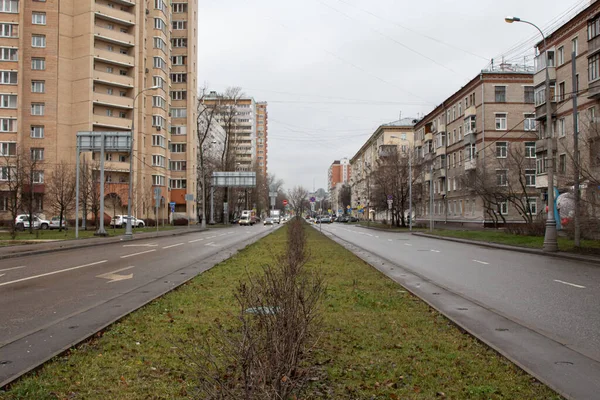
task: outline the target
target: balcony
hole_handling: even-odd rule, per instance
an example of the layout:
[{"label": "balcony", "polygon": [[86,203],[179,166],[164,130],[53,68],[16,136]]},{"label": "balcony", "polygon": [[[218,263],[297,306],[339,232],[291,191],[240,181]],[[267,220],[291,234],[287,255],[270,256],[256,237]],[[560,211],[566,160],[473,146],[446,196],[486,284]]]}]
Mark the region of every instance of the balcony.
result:
[{"label": "balcony", "polygon": [[129,171],[129,162],[121,162],[109,161],[105,161],[105,169],[106,171],[117,172],[124,172],[128,173]]},{"label": "balcony", "polygon": [[[546,118],[546,102],[535,107],[535,114],[536,120],[545,120]],[[551,112],[553,117],[557,116],[556,115],[557,107],[556,99],[554,96],[551,102]]]},{"label": "balcony", "polygon": [[446,146],[441,146],[436,149],[436,156],[445,155],[446,153]]},{"label": "balcony", "polygon": [[[445,179],[446,177],[446,170],[445,168],[442,168],[434,170],[434,178],[437,179]],[[436,166],[437,168],[437,165]]]},{"label": "balcony", "polygon": [[470,160],[465,160],[465,171],[469,171],[477,169],[476,168],[476,159],[472,159]]},{"label": "balcony", "polygon": [[134,66],[134,57],[117,52],[113,52],[106,50],[98,48],[94,48],[94,57],[104,62],[121,66],[132,67]]},{"label": "balcony", "polygon": [[469,107],[465,110],[464,117],[465,118],[472,116],[476,116],[477,112],[477,110],[475,106],[470,106],[472,107]]},{"label": "balcony", "polygon": [[120,75],[118,74],[114,74],[96,70],[93,70],[93,77],[94,81],[96,81],[108,84],[119,87],[126,88],[133,88],[134,81],[133,77]]},{"label": "balcony", "polygon": [[104,28],[96,25],[94,32],[96,38],[125,47],[134,47],[134,36],[128,33],[124,33],[117,30]]},{"label": "balcony", "polygon": [[92,121],[93,125],[98,126],[113,128],[127,130],[131,130],[131,119],[126,118],[112,117],[107,116],[103,115],[98,115],[94,114],[92,117]]},{"label": "balcony", "polygon": [[[541,153],[546,152],[548,140],[545,138],[536,141],[536,153]],[[552,144],[554,152],[556,152],[557,146],[557,141],[556,137],[552,137]]]},{"label": "balcony", "polygon": [[589,83],[588,98],[595,99],[600,99],[600,79],[599,79]]},{"label": "balcony", "polygon": [[133,108],[133,99],[126,97],[117,96],[113,95],[98,93],[93,93],[93,102],[95,103],[118,108],[131,109]]},{"label": "balcony", "polygon": [[430,131],[430,133],[426,133],[424,137],[424,142],[432,141],[433,139],[433,135]]},{"label": "balcony", "polygon": [[442,133],[446,132],[446,125],[444,124],[439,124],[437,128],[437,133]]},{"label": "balcony", "polygon": [[96,7],[95,12],[96,17],[118,23],[129,26],[135,25],[135,14],[131,12],[109,7],[101,4],[96,3]]},{"label": "balcony", "polygon": [[463,140],[464,145],[476,144],[476,134],[474,133],[469,133],[464,135]]},{"label": "balcony", "polygon": [[[545,84],[546,74],[546,68],[544,68],[534,74],[534,86],[536,87]],[[548,68],[548,72],[550,79],[550,81],[555,81],[556,79],[556,69],[553,65]]]}]

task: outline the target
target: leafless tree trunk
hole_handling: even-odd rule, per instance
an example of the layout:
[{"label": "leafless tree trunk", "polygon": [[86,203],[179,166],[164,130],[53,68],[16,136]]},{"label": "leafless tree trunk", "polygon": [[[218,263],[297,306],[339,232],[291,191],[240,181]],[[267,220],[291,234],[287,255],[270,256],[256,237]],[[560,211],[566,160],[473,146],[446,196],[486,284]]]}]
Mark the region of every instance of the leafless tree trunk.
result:
[{"label": "leafless tree trunk", "polygon": [[302,186],[296,186],[288,192],[288,201],[290,206],[294,211],[297,218],[300,218],[303,214],[305,205],[308,198],[308,190]]},{"label": "leafless tree trunk", "polygon": [[23,208],[24,204],[23,190],[27,182],[27,170],[23,152],[15,144],[14,152],[10,151],[0,157],[0,186],[6,198],[6,207],[10,214],[11,218],[11,237],[14,241],[16,237],[16,232],[18,227],[15,220]]},{"label": "leafless tree trunk", "polygon": [[76,194],[76,188],[75,175],[72,166],[63,160],[55,166],[46,183],[46,197],[50,204],[50,206],[59,217],[59,231],[62,231],[63,222],[72,210],[74,206]]}]

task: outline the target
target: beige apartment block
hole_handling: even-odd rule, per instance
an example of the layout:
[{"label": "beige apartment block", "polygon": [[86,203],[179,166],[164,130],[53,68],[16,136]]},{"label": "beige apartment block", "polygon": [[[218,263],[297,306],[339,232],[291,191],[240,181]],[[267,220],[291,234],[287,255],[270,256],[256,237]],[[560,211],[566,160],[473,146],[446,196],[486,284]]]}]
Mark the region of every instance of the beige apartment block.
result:
[{"label": "beige apartment block", "polygon": [[268,121],[267,102],[256,102],[256,116],[257,114],[256,122],[257,126],[256,128],[257,136],[256,147],[257,151],[256,155],[257,163],[257,170],[263,177],[267,177],[268,165]]},{"label": "beige apartment block", "polygon": [[[351,191],[351,202],[354,215],[359,215],[366,219],[368,214],[373,220],[379,213],[385,215],[385,210],[379,210],[371,206],[372,200],[372,175],[376,170],[378,160],[383,157],[392,152],[397,152],[408,157],[410,150],[413,146],[414,140],[415,124],[419,121],[414,118],[404,118],[400,120],[381,125],[375,131],[354,156],[350,160],[350,165],[351,175],[350,179]],[[361,208],[365,210],[361,214],[357,211]]]},{"label": "beige apartment block", "polygon": [[[550,79],[550,96],[552,115],[553,148],[555,177],[554,184],[559,193],[573,192],[575,179],[575,154],[574,137],[576,121],[579,140],[579,152],[580,182],[583,210],[597,216],[599,212],[600,198],[598,187],[600,183],[600,102],[600,2],[592,2],[589,6],[547,36],[545,48],[543,42],[538,43],[534,77],[536,116],[543,132],[546,132],[546,89],[545,78],[547,69]],[[537,157],[538,187],[545,193],[548,187],[546,172],[548,168],[547,139],[537,141]],[[578,108],[577,112],[578,118],[574,122],[573,101],[574,94],[577,98]],[[575,60],[575,83],[573,83],[573,64]],[[561,217],[569,217],[569,213],[562,210]],[[549,54],[549,64],[546,63],[546,49]]]},{"label": "beige apartment block", "polygon": [[[35,188],[38,211],[50,217],[50,210],[44,202],[44,177],[49,177],[55,165],[65,160],[75,168],[77,131],[133,132],[133,183],[132,212],[139,218],[154,218],[153,196],[154,188],[161,188],[162,198],[158,217],[163,219],[169,217],[168,202],[176,202],[176,212],[192,219],[196,219],[195,202],[185,200],[185,193],[196,193],[196,121],[197,0],[46,0],[0,0],[0,74],[0,94],[13,96],[7,98],[9,107],[0,108],[0,142],[16,143],[16,149],[40,158]],[[105,154],[105,170],[106,214],[126,214],[129,187],[130,155],[126,152]],[[99,154],[85,154],[81,159],[98,172]],[[0,220],[8,219],[5,208],[0,201]]]},{"label": "beige apartment block", "polygon": [[444,101],[415,125],[414,167],[418,177],[413,190],[414,211],[416,220],[426,222],[432,219],[438,224],[484,225],[497,219],[508,222],[522,222],[519,211],[509,204],[489,204],[487,193],[499,188],[502,192],[510,182],[510,190],[518,191],[525,187],[519,195],[535,215],[543,209],[535,184],[535,142],[537,137],[534,101],[533,72],[525,68],[503,64],[480,73],[462,88]]}]

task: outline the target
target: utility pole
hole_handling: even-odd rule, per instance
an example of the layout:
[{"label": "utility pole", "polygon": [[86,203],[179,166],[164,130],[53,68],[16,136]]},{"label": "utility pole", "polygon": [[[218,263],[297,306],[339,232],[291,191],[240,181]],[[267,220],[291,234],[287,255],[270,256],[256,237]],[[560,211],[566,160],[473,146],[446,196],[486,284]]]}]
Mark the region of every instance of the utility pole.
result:
[{"label": "utility pole", "polygon": [[578,139],[579,134],[578,107],[578,85],[576,73],[576,55],[574,50],[572,53],[572,83],[573,91],[572,89],[573,127],[574,137],[573,141],[574,145],[574,193],[575,197],[574,206],[574,244],[576,247],[580,247],[580,235],[581,237],[580,226],[580,163]]}]

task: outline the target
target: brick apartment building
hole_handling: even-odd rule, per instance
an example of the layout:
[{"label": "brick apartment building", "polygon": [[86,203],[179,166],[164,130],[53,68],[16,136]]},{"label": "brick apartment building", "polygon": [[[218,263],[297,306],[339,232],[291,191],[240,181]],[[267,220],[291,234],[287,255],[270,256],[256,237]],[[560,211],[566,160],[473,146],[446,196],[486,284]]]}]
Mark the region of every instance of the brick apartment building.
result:
[{"label": "brick apartment building", "polygon": [[339,201],[340,191],[343,185],[350,183],[351,173],[350,161],[346,158],[342,158],[341,160],[335,160],[328,169],[328,190],[330,198],[331,207],[337,214],[342,207]]},{"label": "brick apartment building", "polygon": [[[152,1],[130,0],[0,0],[0,95],[4,101],[0,109],[0,148],[6,163],[0,176],[0,191],[12,158],[19,152],[36,159],[35,188],[35,211],[50,213],[44,201],[45,181],[57,164],[64,161],[75,167],[76,147],[75,136],[78,131],[130,131],[135,120],[133,159],[133,213],[139,217],[153,217],[152,196],[153,188],[161,188],[162,203],[158,218],[167,218],[167,202],[176,202],[176,211],[195,219],[196,203],[185,200],[185,193],[196,193],[196,120],[197,0]],[[106,196],[119,204],[117,213],[124,213],[128,201],[129,153],[106,153]],[[7,220],[6,199],[0,199],[0,219]],[[87,154],[81,157],[93,166],[100,154]],[[159,89],[143,90],[155,86]]]}]

